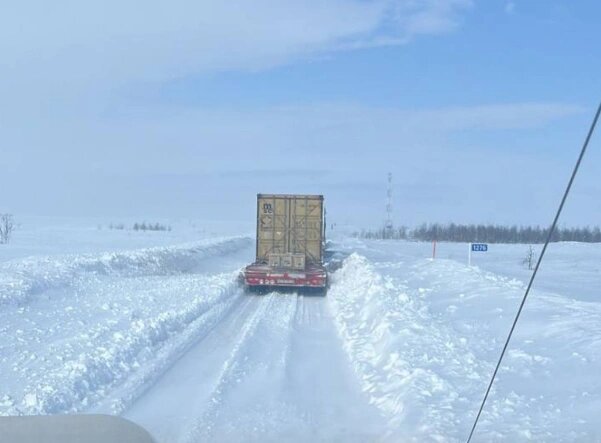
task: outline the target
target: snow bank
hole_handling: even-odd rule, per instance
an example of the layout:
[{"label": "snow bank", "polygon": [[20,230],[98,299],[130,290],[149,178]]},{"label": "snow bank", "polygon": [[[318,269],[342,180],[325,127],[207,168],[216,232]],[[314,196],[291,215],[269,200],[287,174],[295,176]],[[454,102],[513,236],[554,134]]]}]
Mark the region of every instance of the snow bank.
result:
[{"label": "snow bank", "polygon": [[0,365],[3,373],[11,372],[12,386],[7,383],[1,389],[0,415],[61,413],[82,411],[95,406],[112,391],[112,403],[103,407],[104,412],[118,413],[143,391],[147,383],[151,382],[194,341],[218,322],[240,297],[241,290],[236,282],[236,273],[210,276],[188,275],[168,278],[164,283],[155,278],[156,288],[137,292],[133,286],[140,282],[121,282],[105,289],[87,287],[89,301],[75,308],[61,304],[50,310],[38,312],[34,326],[26,331],[22,328],[16,330],[18,343],[13,346],[4,346],[4,363],[12,362],[12,367]]},{"label": "snow bank", "polygon": [[[388,262],[379,250],[377,263],[357,254],[350,255],[339,270],[333,274],[328,298],[343,345],[367,396],[390,421],[391,439],[406,441],[461,441],[466,438],[523,291],[521,282],[462,265],[451,260],[397,259]],[[601,383],[596,376],[601,367],[598,356],[601,351],[601,309],[598,304],[571,300],[564,297],[535,291],[529,301],[478,428],[478,437],[488,441],[566,440],[589,439],[599,435],[595,417],[596,401],[601,395]]]},{"label": "snow bank", "polygon": [[189,271],[199,264],[200,260],[234,251],[250,245],[253,240],[248,237],[216,238],[215,239],[169,247],[160,247],[120,252],[109,252],[101,254],[87,254],[52,257],[33,257],[0,263],[0,305],[8,303],[22,303],[41,292],[70,285],[84,274],[109,275],[128,277],[159,274],[164,275]]},{"label": "snow bank", "polygon": [[451,435],[440,431],[455,427],[455,415],[452,410],[467,409],[468,403],[465,397],[449,379],[462,378],[468,386],[474,387],[474,380],[479,381],[484,368],[470,350],[466,338],[458,337],[442,325],[419,300],[415,300],[401,282],[378,274],[365,258],[353,253],[345,262],[343,267],[333,275],[333,285],[328,294],[345,348],[372,404],[376,405],[390,421],[395,437],[420,441],[426,439],[446,441]]},{"label": "snow bank", "polygon": [[97,408],[111,393],[112,404],[103,404],[102,411],[118,413],[197,339],[220,321],[241,298],[241,289],[237,281],[237,272],[216,273],[213,261],[228,264],[229,253],[247,248],[253,243],[249,237],[234,237],[174,246],[103,254],[21,259],[0,264],[0,372],[3,376],[0,388],[0,415],[64,413]]}]

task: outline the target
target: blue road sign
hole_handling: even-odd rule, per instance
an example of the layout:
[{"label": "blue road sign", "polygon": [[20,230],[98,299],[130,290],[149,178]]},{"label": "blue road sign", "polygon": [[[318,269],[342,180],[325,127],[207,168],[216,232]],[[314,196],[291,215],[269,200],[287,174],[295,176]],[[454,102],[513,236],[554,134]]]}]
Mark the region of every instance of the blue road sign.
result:
[{"label": "blue road sign", "polygon": [[488,249],[488,245],[484,243],[472,243],[471,247],[471,251],[476,252],[487,252]]}]

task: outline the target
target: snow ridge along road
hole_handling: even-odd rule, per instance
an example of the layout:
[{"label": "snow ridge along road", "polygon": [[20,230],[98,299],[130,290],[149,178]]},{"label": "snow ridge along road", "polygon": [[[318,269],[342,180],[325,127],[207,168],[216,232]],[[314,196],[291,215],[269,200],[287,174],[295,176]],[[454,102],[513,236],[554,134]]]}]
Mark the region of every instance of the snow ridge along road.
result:
[{"label": "snow ridge along road", "polygon": [[[385,435],[393,441],[462,441],[466,438],[524,288],[523,282],[467,266],[452,260],[414,258],[394,243],[396,254],[383,253],[383,245],[377,242],[366,242],[351,249],[365,254],[352,253],[332,277],[333,283],[328,296],[344,348],[365,391],[389,422]],[[596,414],[601,388],[598,372],[601,368],[601,305],[534,290],[522,319],[479,426],[476,441],[598,441],[601,437]]]},{"label": "snow ridge along road", "polygon": [[[485,374],[489,368],[474,355],[465,339],[430,313],[425,305],[406,285],[394,278],[381,275],[366,258],[353,253],[334,275],[332,287],[328,295],[345,349],[363,386],[363,390],[369,394],[371,403],[379,408],[389,422],[387,438],[405,441],[447,441],[452,436],[460,437],[462,429],[457,427],[456,411],[469,411],[471,405],[467,398],[478,394],[480,374]],[[456,385],[457,381],[461,381],[461,390]]]},{"label": "snow ridge along road", "polygon": [[[11,271],[9,282],[4,281],[2,298],[13,302],[4,304],[0,311],[0,372],[5,375],[0,396],[0,413],[4,415],[75,412],[88,410],[124,384],[118,394],[113,394],[109,412],[118,412],[195,340],[224,316],[240,292],[236,272],[230,271],[242,265],[252,246],[252,240],[243,236],[167,248],[158,248],[122,253],[13,261],[0,265],[5,275]],[[206,259],[220,256],[218,267]],[[226,273],[219,266],[229,269]]]},{"label": "snow ridge along road", "polygon": [[197,267],[199,260],[222,255],[250,246],[253,240],[247,236],[210,240],[169,247],[159,247],[130,251],[95,254],[84,254],[54,257],[32,257],[7,261],[0,264],[0,304],[25,302],[35,295],[48,290],[70,286],[81,277],[91,274],[119,277],[134,277],[148,275],[164,275],[188,272]]},{"label": "snow ridge along road", "polygon": [[[421,244],[345,239],[336,245],[341,264],[333,273],[328,297],[304,296],[294,293],[246,294],[237,282],[238,269],[253,259],[254,243],[249,237],[233,237],[178,246],[105,254],[91,254],[14,260],[0,263],[0,415],[99,412],[123,415],[148,428],[160,442],[223,441],[415,441],[464,441],[523,290],[523,282],[511,275],[502,276],[449,259],[425,260]],[[544,291],[534,290],[485,411],[476,438],[485,441],[599,441],[598,400],[601,396],[601,308],[593,286],[564,295],[548,291],[556,285],[549,277]],[[598,280],[598,255],[583,255],[588,261],[577,278],[586,273],[588,283]],[[568,250],[571,263],[574,245],[562,245],[557,251]]]}]

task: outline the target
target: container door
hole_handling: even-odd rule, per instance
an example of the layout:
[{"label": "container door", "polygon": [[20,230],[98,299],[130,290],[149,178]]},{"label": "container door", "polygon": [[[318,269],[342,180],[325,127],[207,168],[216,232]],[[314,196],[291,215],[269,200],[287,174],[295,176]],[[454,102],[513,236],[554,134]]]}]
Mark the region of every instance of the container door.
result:
[{"label": "container door", "polygon": [[288,238],[288,202],[286,199],[271,197],[259,197],[258,202],[257,261],[268,262],[270,254],[282,254],[287,252]]},{"label": "container door", "polygon": [[307,263],[320,263],[322,260],[321,254],[322,250],[321,237],[322,239],[322,199],[299,196],[292,199],[291,210],[290,249],[291,253],[300,253],[305,255]]}]

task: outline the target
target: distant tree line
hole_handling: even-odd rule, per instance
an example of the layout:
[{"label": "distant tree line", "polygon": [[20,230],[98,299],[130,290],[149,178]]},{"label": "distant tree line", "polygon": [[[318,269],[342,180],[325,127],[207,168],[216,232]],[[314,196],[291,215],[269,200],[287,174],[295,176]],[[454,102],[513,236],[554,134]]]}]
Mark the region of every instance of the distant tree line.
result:
[{"label": "distant tree line", "polygon": [[[538,226],[514,226],[463,224],[454,224],[425,223],[412,229],[404,226],[392,229],[363,230],[355,233],[356,237],[368,239],[402,239],[422,241],[473,242],[498,243],[544,243],[548,235],[548,228],[542,228]],[[552,242],[567,241],[594,243],[601,243],[601,230],[598,226],[592,227],[586,227],[568,228],[564,227],[556,228],[551,238]]]},{"label": "distant tree line", "polygon": [[[171,231],[172,227],[169,225],[165,225],[158,223],[137,222],[132,225],[131,229],[135,231]],[[108,227],[112,230],[124,230],[129,229],[122,223],[110,223]],[[98,228],[101,229],[101,227]]]},{"label": "distant tree line", "polygon": [[141,230],[142,231],[170,231],[172,230],[171,226],[165,225],[163,225],[159,223],[158,222],[153,224],[151,223],[141,222],[143,223],[135,223],[133,226],[133,230],[137,231]]}]

